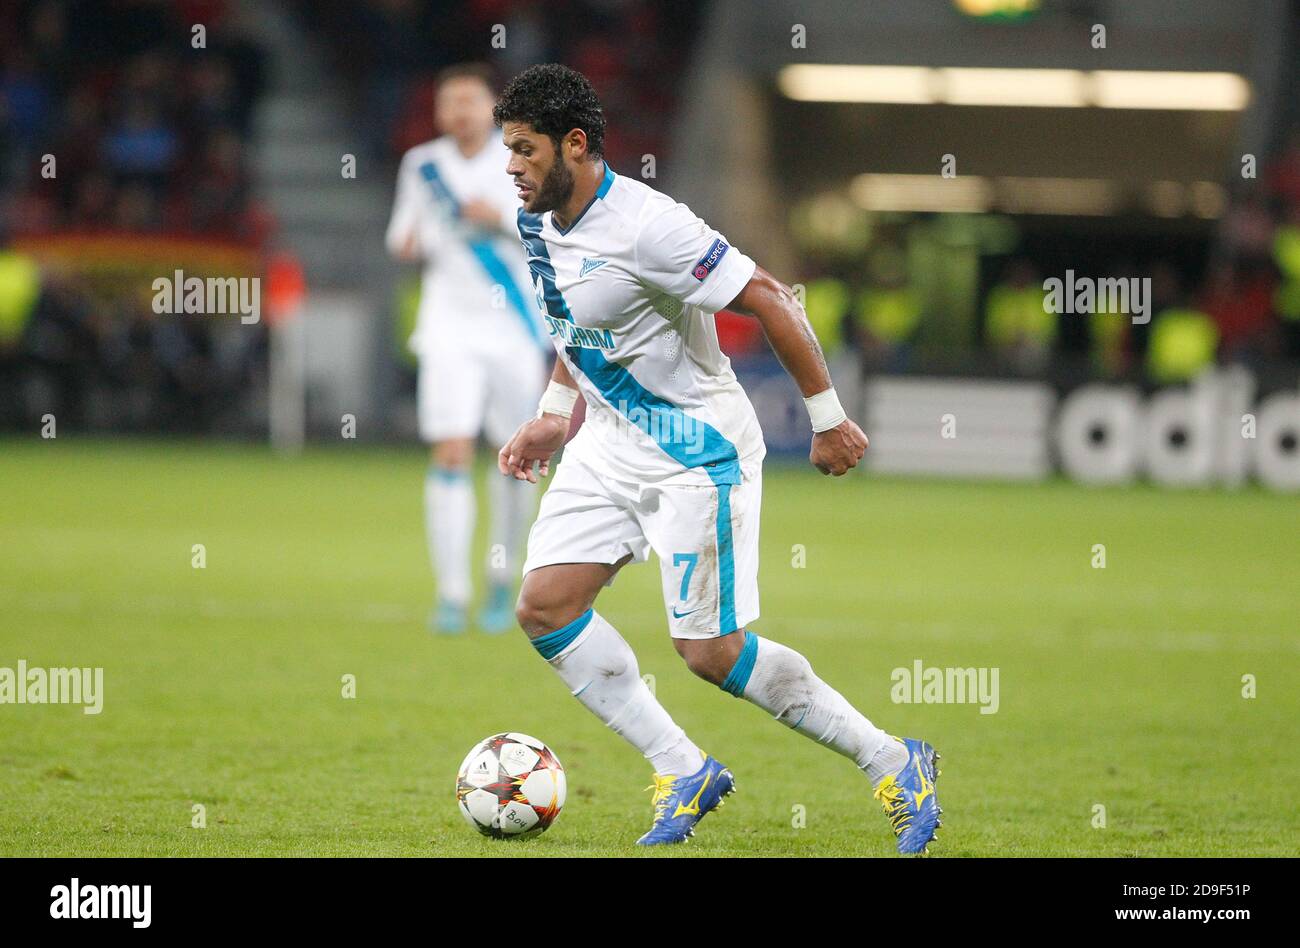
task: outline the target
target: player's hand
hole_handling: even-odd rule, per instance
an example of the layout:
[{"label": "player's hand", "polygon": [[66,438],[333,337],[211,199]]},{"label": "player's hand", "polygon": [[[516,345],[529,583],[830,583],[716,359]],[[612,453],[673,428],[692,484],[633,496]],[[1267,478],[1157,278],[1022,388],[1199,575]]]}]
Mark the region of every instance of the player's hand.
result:
[{"label": "player's hand", "polygon": [[411,234],[406,237],[404,242],[399,245],[395,252],[396,259],[403,262],[414,262],[419,260],[420,256],[420,251],[418,241],[415,234]]},{"label": "player's hand", "polygon": [[501,449],[498,456],[498,469],[503,475],[537,484],[539,477],[549,476],[549,459],[563,445],[569,429],[570,421],[558,415],[544,414],[539,418],[535,418],[524,423]]},{"label": "player's hand", "polygon": [[857,424],[846,418],[837,427],[813,434],[809,459],[812,464],[824,474],[839,476],[856,466],[863,456],[868,446],[868,439]]},{"label": "player's hand", "polygon": [[460,216],[464,221],[486,229],[500,229],[502,225],[502,215],[500,210],[490,203],[481,199],[472,199],[462,203],[460,207]]}]

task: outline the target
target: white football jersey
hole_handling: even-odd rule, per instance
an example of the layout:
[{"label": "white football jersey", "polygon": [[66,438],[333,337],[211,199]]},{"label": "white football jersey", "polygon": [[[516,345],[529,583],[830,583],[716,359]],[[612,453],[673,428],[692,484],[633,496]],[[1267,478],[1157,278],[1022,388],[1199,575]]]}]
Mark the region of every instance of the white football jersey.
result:
[{"label": "white football jersey", "polygon": [[[544,348],[546,334],[533,300],[527,268],[514,234],[519,203],[511,178],[505,171],[510,152],[496,135],[475,155],[465,158],[452,137],[445,136],[409,149],[401,161],[394,205],[386,237],[387,247],[396,254],[412,237],[425,262],[418,322],[410,344],[415,353],[426,353],[434,346],[456,345],[475,338],[492,343],[522,333]],[[501,228],[490,232],[466,222],[459,215],[463,201],[484,200],[500,211]]]},{"label": "white football jersey", "polygon": [[611,477],[638,483],[670,477],[707,484],[740,483],[740,461],[763,457],[764,447],[755,412],[719,347],[713,314],[733,300],[754,274],[755,264],[685,206],[635,180],[616,175],[607,166],[596,196],[566,231],[558,229],[550,212],[540,215],[518,212],[518,227],[525,246],[535,294],[551,339],[588,403],[587,420],[566,451]]}]

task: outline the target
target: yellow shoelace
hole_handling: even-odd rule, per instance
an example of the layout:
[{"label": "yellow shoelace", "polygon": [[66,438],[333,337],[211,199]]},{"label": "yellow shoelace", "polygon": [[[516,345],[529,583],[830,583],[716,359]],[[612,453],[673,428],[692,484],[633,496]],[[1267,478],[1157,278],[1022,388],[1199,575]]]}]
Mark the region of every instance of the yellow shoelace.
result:
[{"label": "yellow shoelace", "polygon": [[895,834],[899,835],[910,825],[912,814],[903,797],[903,789],[896,782],[893,776],[885,777],[872,795],[880,802]]},{"label": "yellow shoelace", "polygon": [[651,802],[655,810],[655,820],[660,819],[663,815],[677,778],[675,776],[654,774],[652,778],[653,782],[651,786],[644,789],[648,791],[654,791]]}]

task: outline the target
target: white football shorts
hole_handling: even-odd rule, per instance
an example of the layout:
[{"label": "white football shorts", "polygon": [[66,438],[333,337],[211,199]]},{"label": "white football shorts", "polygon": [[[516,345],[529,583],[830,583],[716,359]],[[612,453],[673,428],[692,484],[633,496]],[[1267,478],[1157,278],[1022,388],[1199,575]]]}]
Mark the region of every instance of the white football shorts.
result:
[{"label": "white football shorts", "polygon": [[541,501],[538,517],[530,532],[524,573],[544,566],[566,563],[614,564],[630,553],[634,562],[645,561],[651,548],[659,559],[665,608],[671,635],[676,638],[709,639],[738,630],[759,617],[758,545],[761,498],[761,461],[742,465],[742,481],[739,485],[702,486],[673,483],[673,478],[639,485],[609,478],[575,457],[560,462]]},{"label": "white football shorts", "polygon": [[462,438],[475,438],[482,432],[496,449],[502,446],[522,423],[534,416],[547,380],[547,359],[537,345],[521,336],[494,347],[457,345],[446,339],[420,354],[417,387],[419,429],[422,440],[432,442]]}]

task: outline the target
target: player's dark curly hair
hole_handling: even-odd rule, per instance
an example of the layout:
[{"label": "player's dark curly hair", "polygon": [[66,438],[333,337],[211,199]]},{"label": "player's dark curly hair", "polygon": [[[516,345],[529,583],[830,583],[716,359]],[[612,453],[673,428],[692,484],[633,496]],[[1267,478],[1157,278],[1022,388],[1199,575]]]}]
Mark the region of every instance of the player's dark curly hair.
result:
[{"label": "player's dark curly hair", "polygon": [[599,100],[589,80],[579,72],[560,64],[552,63],[532,66],[512,79],[502,93],[494,109],[493,117],[499,127],[509,120],[530,124],[539,133],[547,135],[558,146],[562,137],[576,127],[586,134],[589,155],[603,157],[605,121]]}]

